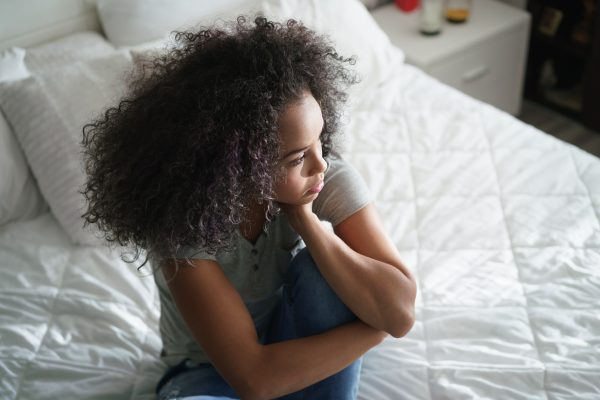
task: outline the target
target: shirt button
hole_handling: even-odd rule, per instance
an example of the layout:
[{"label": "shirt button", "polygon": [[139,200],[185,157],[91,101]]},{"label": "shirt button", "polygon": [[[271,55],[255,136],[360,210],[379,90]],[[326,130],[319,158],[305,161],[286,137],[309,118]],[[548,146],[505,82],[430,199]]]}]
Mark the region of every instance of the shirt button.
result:
[{"label": "shirt button", "polygon": [[252,267],[253,270],[256,271],[260,268],[259,267],[257,264],[254,264]]},{"label": "shirt button", "polygon": [[255,248],[254,247],[251,251],[252,254],[256,255],[258,252],[259,251]]}]

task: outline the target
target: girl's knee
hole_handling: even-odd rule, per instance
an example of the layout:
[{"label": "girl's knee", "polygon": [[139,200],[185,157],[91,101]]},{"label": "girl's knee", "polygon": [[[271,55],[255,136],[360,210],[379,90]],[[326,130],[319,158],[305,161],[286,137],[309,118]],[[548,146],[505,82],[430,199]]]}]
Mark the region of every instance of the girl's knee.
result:
[{"label": "girl's knee", "polygon": [[312,295],[316,295],[329,297],[333,296],[337,298],[337,296],[333,291],[321,273],[319,268],[306,247],[299,252],[298,252],[291,262],[289,268],[287,281],[290,286],[311,293]]},{"label": "girl's knee", "polygon": [[293,305],[294,313],[296,317],[306,330],[305,334],[315,334],[356,319],[356,317],[341,300],[333,290],[323,276],[307,248],[303,248],[290,263],[288,274],[288,294]]},{"label": "girl's knee", "polygon": [[294,280],[298,279],[301,275],[304,277],[308,277],[310,274],[310,277],[319,279],[316,273],[320,275],[320,271],[318,271],[318,268],[307,247],[304,247],[294,256],[290,262],[288,269],[287,275],[289,280]]}]

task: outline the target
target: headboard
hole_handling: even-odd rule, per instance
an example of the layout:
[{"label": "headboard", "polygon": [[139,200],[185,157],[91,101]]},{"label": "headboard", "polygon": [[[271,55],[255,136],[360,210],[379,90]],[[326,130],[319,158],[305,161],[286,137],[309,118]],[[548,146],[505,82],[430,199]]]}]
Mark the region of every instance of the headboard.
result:
[{"label": "headboard", "polygon": [[101,32],[101,26],[97,14],[94,0],[1,0],[0,5],[0,50],[13,46],[28,47],[46,42],[77,31],[90,30]]}]

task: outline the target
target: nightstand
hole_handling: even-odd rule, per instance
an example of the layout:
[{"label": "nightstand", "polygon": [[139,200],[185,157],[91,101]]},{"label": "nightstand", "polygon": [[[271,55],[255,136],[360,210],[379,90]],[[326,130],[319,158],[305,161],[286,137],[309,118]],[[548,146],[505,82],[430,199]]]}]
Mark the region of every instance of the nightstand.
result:
[{"label": "nightstand", "polygon": [[393,3],[376,9],[371,14],[390,39],[392,43],[403,50],[406,56],[406,62],[415,65],[437,79],[474,97],[497,107],[514,115],[518,114],[521,108],[524,74],[529,33],[530,16],[527,12],[494,0],[477,0],[472,2],[471,15],[467,23],[459,24],[443,23],[442,32],[436,36],[423,36],[418,29],[419,10],[404,14]]}]

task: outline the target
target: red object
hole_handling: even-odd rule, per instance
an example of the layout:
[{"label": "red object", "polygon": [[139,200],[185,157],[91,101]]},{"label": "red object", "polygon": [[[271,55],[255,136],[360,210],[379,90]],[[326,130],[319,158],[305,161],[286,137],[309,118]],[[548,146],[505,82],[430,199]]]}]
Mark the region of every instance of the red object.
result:
[{"label": "red object", "polygon": [[404,12],[411,12],[418,8],[420,1],[418,0],[395,0],[395,3],[398,8]]}]

